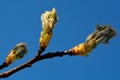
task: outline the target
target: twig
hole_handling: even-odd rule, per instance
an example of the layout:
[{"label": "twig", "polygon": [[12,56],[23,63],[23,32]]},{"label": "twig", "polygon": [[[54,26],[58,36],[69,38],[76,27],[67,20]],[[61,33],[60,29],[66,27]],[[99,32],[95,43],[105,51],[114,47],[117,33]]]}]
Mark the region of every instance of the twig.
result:
[{"label": "twig", "polygon": [[[37,62],[45,59],[57,57],[61,57],[65,55],[71,55],[67,53],[69,52],[61,51],[63,52],[51,52],[50,54],[50,52],[40,56],[39,54],[43,53],[42,52],[42,50],[38,50],[38,51],[35,57],[30,60],[29,61],[25,63],[20,65],[21,66],[18,66],[10,70],[0,74],[0,78],[6,78],[19,71],[24,69],[28,67],[32,67],[32,63],[33,64]],[[38,55],[39,55],[39,56],[38,57]]]},{"label": "twig", "polygon": [[6,68],[4,67],[8,67],[8,65],[7,65],[3,62],[2,66],[1,64],[0,66],[0,70]]}]

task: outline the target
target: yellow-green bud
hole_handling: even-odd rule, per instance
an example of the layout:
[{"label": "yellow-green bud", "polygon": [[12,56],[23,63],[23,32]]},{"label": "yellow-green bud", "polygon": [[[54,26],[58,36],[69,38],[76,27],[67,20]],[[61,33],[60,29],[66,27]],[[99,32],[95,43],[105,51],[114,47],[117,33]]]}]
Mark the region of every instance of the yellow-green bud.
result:
[{"label": "yellow-green bud", "polygon": [[52,34],[52,28],[53,30],[55,23],[56,25],[57,19],[57,17],[55,8],[53,8],[52,11],[47,11],[41,15],[42,27],[42,31],[41,32],[39,42],[40,40],[40,47],[41,49],[45,49],[47,46],[51,38]]},{"label": "yellow-green bud", "polygon": [[21,43],[15,45],[15,47],[11,50],[6,58],[5,63],[6,64],[11,64],[12,63],[17,59],[23,58],[24,56],[27,52],[26,45],[25,44],[21,42]]}]

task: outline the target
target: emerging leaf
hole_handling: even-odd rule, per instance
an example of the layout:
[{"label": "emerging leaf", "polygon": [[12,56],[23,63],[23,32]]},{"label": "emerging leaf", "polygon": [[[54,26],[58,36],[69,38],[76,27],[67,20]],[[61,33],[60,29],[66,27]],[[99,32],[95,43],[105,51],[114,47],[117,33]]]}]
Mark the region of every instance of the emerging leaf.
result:
[{"label": "emerging leaf", "polygon": [[42,27],[42,31],[40,35],[40,47],[41,49],[45,49],[47,47],[52,35],[52,31],[54,27],[54,25],[55,25],[57,21],[57,17],[55,8],[53,8],[52,11],[47,11],[41,15]]},{"label": "emerging leaf", "polygon": [[27,52],[26,45],[25,44],[21,42],[21,43],[15,45],[15,47],[11,50],[6,58],[5,63],[6,65],[7,63],[7,65],[12,63],[17,59],[23,58],[24,56]]},{"label": "emerging leaf", "polygon": [[116,35],[116,31],[110,26],[106,25],[101,26],[99,25],[98,24],[95,30],[92,34],[88,35],[88,36],[85,42],[78,45],[68,50],[67,52],[71,54],[72,55],[77,55],[84,56],[89,55],[87,54],[93,50],[91,49],[94,49],[98,44],[103,43],[108,43],[108,41]]}]

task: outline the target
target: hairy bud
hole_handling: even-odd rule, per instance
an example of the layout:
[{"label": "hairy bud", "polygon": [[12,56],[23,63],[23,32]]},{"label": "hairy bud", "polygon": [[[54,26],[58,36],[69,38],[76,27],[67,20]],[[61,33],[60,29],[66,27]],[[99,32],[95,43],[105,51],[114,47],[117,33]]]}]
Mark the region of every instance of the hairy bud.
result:
[{"label": "hairy bud", "polygon": [[15,47],[11,50],[6,58],[5,63],[6,65],[7,63],[7,65],[12,63],[17,59],[23,58],[24,56],[27,52],[26,45],[25,44],[21,42],[21,43],[15,45]]},{"label": "hairy bud", "polygon": [[55,8],[53,8],[52,11],[47,11],[41,15],[42,26],[42,30],[40,36],[40,40],[39,38],[40,42],[40,47],[41,49],[45,49],[47,47],[52,35],[52,31],[54,27],[54,25],[55,25],[57,21],[57,17]]},{"label": "hairy bud", "polygon": [[103,44],[110,42],[108,41],[116,35],[116,31],[110,26],[106,25],[101,26],[99,25],[98,24],[95,30],[92,34],[88,35],[88,36],[85,42],[78,45],[72,48],[67,51],[68,52],[72,55],[77,55],[84,56],[88,55],[88,53],[92,51],[92,49],[96,48],[97,45],[101,43],[105,43]]}]

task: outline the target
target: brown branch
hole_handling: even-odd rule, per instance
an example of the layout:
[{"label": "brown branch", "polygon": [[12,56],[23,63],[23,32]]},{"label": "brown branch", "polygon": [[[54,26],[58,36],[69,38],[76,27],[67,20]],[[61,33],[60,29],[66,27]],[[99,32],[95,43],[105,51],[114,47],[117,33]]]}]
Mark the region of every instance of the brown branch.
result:
[{"label": "brown branch", "polygon": [[[5,68],[9,66],[11,64],[6,64],[4,61],[3,64],[0,65],[0,70]],[[36,57],[39,57],[44,50],[45,49],[41,49],[40,51],[39,49],[36,55]]]},{"label": "brown branch", "polygon": [[8,65],[7,65],[3,62],[2,66],[1,64],[0,66],[0,70],[6,68],[4,67],[8,67]]},{"label": "brown branch", "polygon": [[[33,66],[31,65],[37,62],[45,59],[57,57],[61,57],[65,55],[71,55],[67,53],[69,52],[61,51],[63,52],[51,52],[50,54],[50,52],[40,56],[40,54],[44,51],[42,50],[38,50],[38,51],[35,57],[30,60],[27,62],[23,64],[21,64],[21,65],[14,68],[10,70],[0,74],[0,78],[6,78],[19,71],[24,69],[28,67],[29,67]],[[38,57],[38,55],[39,55],[39,56]]]}]

